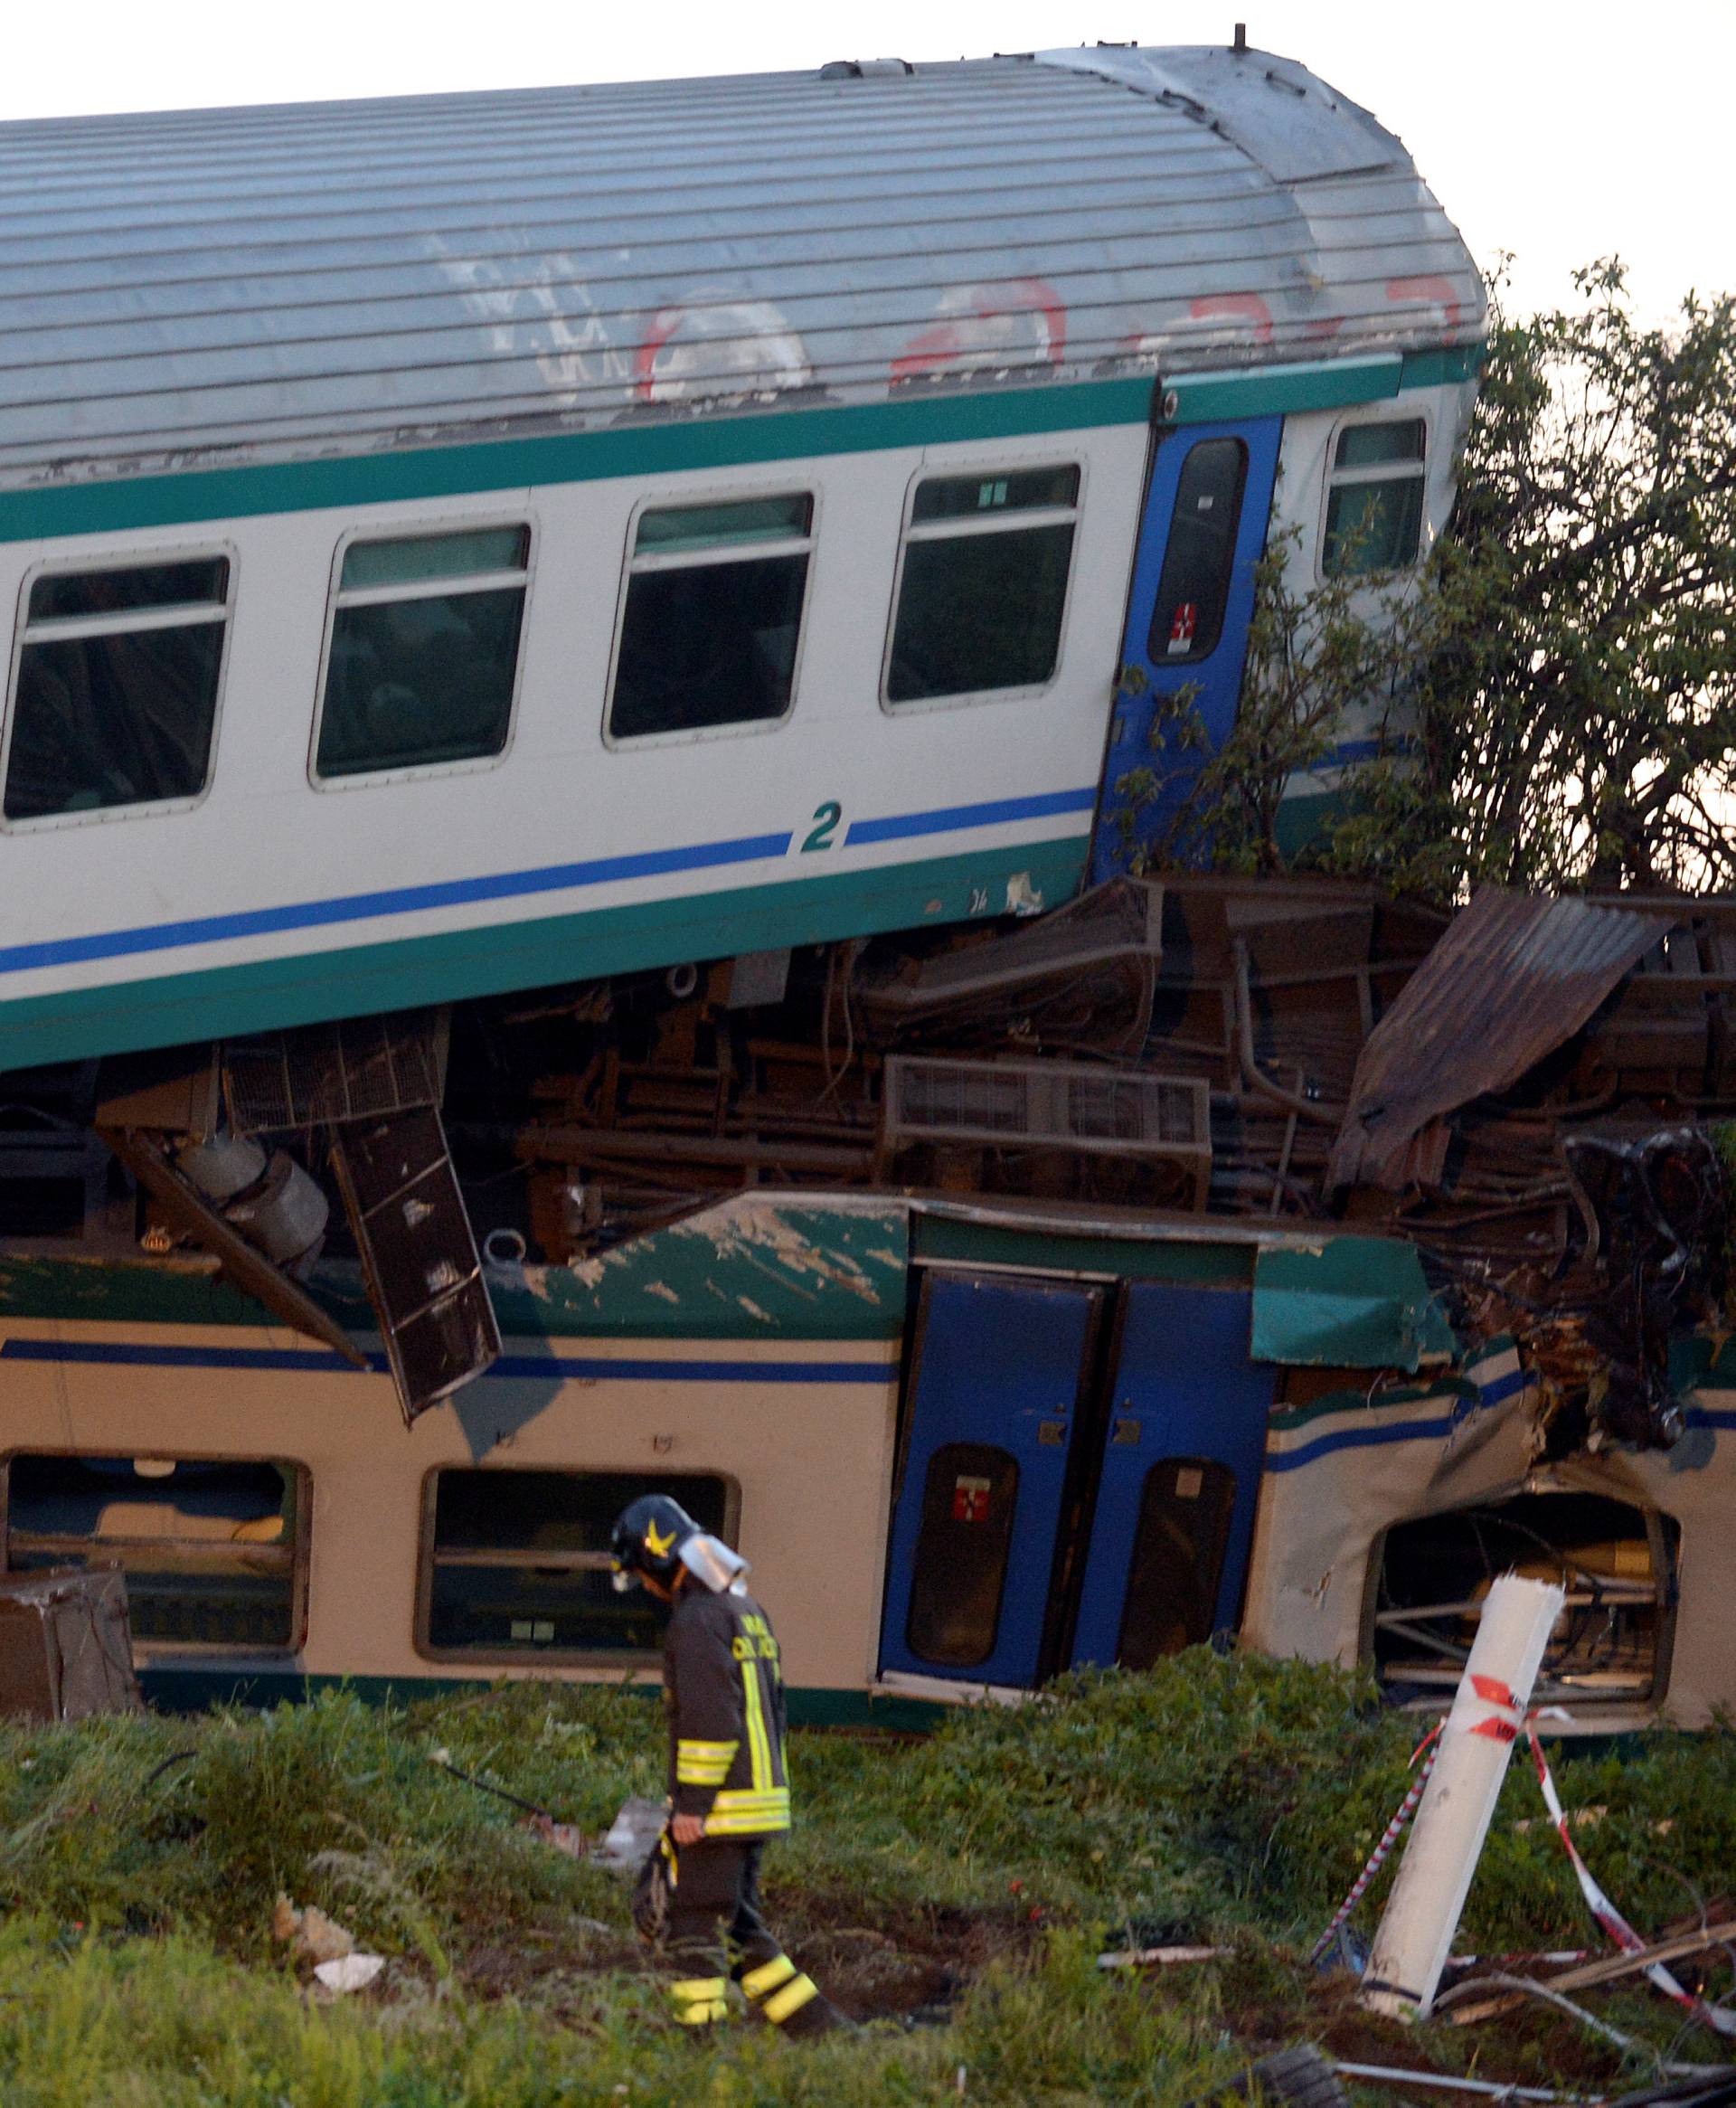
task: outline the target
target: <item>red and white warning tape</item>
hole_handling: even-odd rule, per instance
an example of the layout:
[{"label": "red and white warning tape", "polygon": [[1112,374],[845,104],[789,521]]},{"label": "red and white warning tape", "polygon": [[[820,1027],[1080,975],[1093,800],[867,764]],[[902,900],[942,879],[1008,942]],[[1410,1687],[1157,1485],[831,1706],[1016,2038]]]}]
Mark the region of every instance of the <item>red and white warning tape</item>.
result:
[{"label": "red and white warning tape", "polygon": [[1413,1768],[1427,1751],[1427,1759],[1336,1913],[1310,1952],[1310,1963],[1317,1962],[1325,1954],[1392,1849],[1420,1799],[1434,1763],[1442,1726],[1437,1725],[1413,1753],[1410,1762]]},{"label": "red and white warning tape", "polygon": [[[1642,1952],[1646,1944],[1595,1880],[1571,1837],[1568,1820],[1532,1719],[1524,1717],[1510,1688],[1496,1679],[1476,1674],[1461,1689],[1446,1720],[1437,1726],[1411,1755],[1412,1767],[1428,1752],[1427,1759],[1337,1912],[1310,1952],[1310,1962],[1318,1962],[1383,1864],[1420,1800],[1438,1752],[1439,1739],[1447,1729],[1513,1743],[1523,1726],[1547,1810],[1573,1869],[1583,1897],[1598,1924],[1619,1950],[1629,1954]],[[1736,2011],[1716,2006],[1686,1990],[1661,1962],[1643,1972],[1655,1986],[1723,2037],[1736,2037]]]},{"label": "red and white warning tape", "polygon": [[[1584,1899],[1599,1925],[1620,1951],[1630,1954],[1643,1952],[1646,1943],[1630,1925],[1591,1874],[1571,1835],[1568,1821],[1535,1729],[1528,1721],[1525,1732],[1546,1807],[1571,1865]],[[1668,1969],[1661,1964],[1654,1964],[1644,1972],[1652,1984],[1722,2035],[1736,2037],[1736,2012],[1713,2005],[1684,1989]]]}]

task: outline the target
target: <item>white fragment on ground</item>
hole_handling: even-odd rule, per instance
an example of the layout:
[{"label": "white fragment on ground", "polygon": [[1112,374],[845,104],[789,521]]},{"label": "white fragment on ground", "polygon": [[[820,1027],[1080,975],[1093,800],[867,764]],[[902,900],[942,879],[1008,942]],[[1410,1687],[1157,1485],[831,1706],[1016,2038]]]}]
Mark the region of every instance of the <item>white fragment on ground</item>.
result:
[{"label": "white fragment on ground", "polygon": [[316,1980],[329,1990],[337,1994],[357,1991],[372,1984],[384,1968],[384,1958],[376,1954],[352,1952],[338,1958],[318,1964],[314,1972]]}]

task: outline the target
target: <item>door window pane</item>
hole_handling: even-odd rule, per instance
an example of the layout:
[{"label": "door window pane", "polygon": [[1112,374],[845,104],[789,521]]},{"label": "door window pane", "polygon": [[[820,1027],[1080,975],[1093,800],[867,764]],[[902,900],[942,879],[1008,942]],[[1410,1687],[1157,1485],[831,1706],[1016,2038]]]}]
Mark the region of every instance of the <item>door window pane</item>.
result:
[{"label": "door window pane", "polygon": [[1197,442],[1187,455],[1181,468],[1148,640],[1148,656],[1156,664],[1194,661],[1209,656],[1220,639],[1232,573],[1248,461],[1247,447],[1239,439],[1221,438]]},{"label": "door window pane", "polygon": [[188,799],[203,792],[208,779],[228,623],[230,565],[226,558],[213,557],[161,564],[44,575],[33,583],[18,664],[4,802],[5,818],[13,820]]},{"label": "door window pane", "polygon": [[1075,465],[1052,468],[929,479],[916,488],[903,548],[887,673],[886,699],[892,704],[1042,686],[1052,678],[1058,662],[1076,523],[1080,473]]},{"label": "door window pane", "polygon": [[611,1526],[621,1510],[643,1493],[662,1492],[677,1500],[705,1530],[726,1536],[730,1489],[724,1479],[693,1474],[620,1474],[505,1470],[448,1470],[435,1475],[423,1641],[431,1651],[508,1659],[542,1653],[654,1653],[662,1644],[664,1612],[642,1588],[619,1593],[613,1588],[609,1547]]},{"label": "door window pane", "polygon": [[1019,1474],[1017,1462],[1008,1451],[992,1445],[965,1442],[943,1445],[933,1454],[926,1478],[906,1636],[910,1651],[920,1659],[945,1668],[969,1668],[986,1661],[995,1650],[1013,1534]]},{"label": "door window pane", "polygon": [[1235,1497],[1235,1477],[1223,1464],[1203,1460],[1166,1459],[1150,1468],[1145,1480],[1117,1651],[1118,1664],[1134,1669],[1149,1668],[1157,1659],[1208,1640],[1212,1631]]},{"label": "door window pane", "polygon": [[13,1457],[6,1469],[6,1571],[16,1573],[118,1563],[126,1575],[134,1638],[168,1649],[222,1649],[235,1652],[289,1650],[298,1641],[298,1561],[305,1556],[306,1474],[289,1463],[37,1455]]},{"label": "door window pane", "polygon": [[812,544],[812,498],[798,495],[646,511],[638,522],[629,570],[609,720],[609,737],[617,740],[703,731],[775,720],[785,715],[791,701]]},{"label": "door window pane", "polygon": [[510,727],[527,584],[530,529],[517,526],[353,544],[345,552],[333,621],[315,770],[323,779],[486,758],[505,751]]},{"label": "door window pane", "polygon": [[1420,545],[1423,512],[1426,430],[1421,418],[1345,427],[1338,435],[1327,491],[1322,570],[1325,576],[1354,576],[1409,567],[1415,562]]}]

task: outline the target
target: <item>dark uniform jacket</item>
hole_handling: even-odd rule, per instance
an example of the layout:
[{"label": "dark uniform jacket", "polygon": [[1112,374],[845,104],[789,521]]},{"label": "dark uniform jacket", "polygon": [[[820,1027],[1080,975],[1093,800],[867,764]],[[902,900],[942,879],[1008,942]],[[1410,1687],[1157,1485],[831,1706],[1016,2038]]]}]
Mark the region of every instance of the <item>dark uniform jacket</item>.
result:
[{"label": "dark uniform jacket", "polygon": [[789,1799],[785,1761],[786,1713],[778,1644],[760,1605],[742,1591],[714,1592],[693,1583],[683,1590],[665,1631],[663,1681],[670,1726],[670,1792],[675,1813],[703,1817],[707,1837],[751,1837],[783,1831],[789,1828]]}]

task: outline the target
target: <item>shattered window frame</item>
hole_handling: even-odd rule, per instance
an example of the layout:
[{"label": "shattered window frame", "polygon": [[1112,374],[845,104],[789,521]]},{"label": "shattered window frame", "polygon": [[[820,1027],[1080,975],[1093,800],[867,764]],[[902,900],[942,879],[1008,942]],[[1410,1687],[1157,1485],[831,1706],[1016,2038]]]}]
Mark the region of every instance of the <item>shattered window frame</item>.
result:
[{"label": "shattered window frame", "polygon": [[[168,1449],[139,1453],[133,1460],[278,1471],[284,1477],[291,1507],[291,1529],[279,1544],[209,1536],[89,1536],[71,1532],[19,1532],[14,1519],[12,1470],[19,1461],[37,1459],[54,1463],[117,1461],[123,1452],[114,1448],[29,1446],[12,1448],[0,1456],[0,1573],[10,1575],[49,1570],[17,1564],[14,1551],[20,1539],[32,1547],[40,1539],[58,1564],[118,1565],[127,1583],[129,1614],[141,1597],[119,1547],[137,1553],[191,1548],[211,1563],[212,1555],[234,1548],[238,1566],[249,1552],[258,1562],[262,1555],[280,1553],[288,1583],[288,1631],[282,1640],[234,1640],[154,1637],[133,1628],[134,1653],[146,1665],[187,1658],[254,1660],[295,1656],[305,1647],[307,1632],[313,1493],[311,1470],[297,1459],[278,1454],[264,1456]],[[142,1498],[150,1489],[173,1484],[172,1474],[137,1473],[135,1482],[116,1478],[118,1489],[135,1483]],[[81,1557],[62,1546],[76,1536],[91,1548]]]},{"label": "shattered window frame", "polygon": [[[1069,455],[1047,451],[1021,458],[1005,456],[983,463],[925,459],[907,484],[901,520],[900,540],[880,671],[879,698],[882,713],[895,719],[988,703],[1011,703],[1044,696],[1055,688],[1065,663],[1074,588],[1079,571],[1080,536],[1089,485],[1089,463],[1083,452]],[[954,690],[899,700],[891,694],[910,551],[914,544],[967,540],[993,534],[1030,533],[1062,525],[1069,529],[1066,572],[1055,623],[1053,654],[1047,674],[1040,681]],[[1071,474],[1074,492],[1068,504],[1014,506],[974,517],[968,514],[948,515],[920,520],[914,515],[923,489],[939,484],[976,482],[986,488],[1024,477]]]},{"label": "shattered window frame", "polygon": [[[1612,1488],[1553,1480],[1521,1486],[1386,1522],[1371,1539],[1358,1653],[1387,1694],[1429,1691],[1402,1701],[1410,1707],[1445,1709],[1458,1684],[1481,1612],[1470,1615],[1464,1597],[1441,1605],[1390,1602],[1387,1562],[1395,1535],[1433,1531],[1467,1531],[1480,1544],[1506,1533],[1505,1555],[1488,1560],[1485,1581],[1495,1579],[1494,1567],[1510,1565],[1514,1546],[1534,1547],[1533,1557],[1558,1558],[1567,1573],[1566,1636],[1552,1631],[1536,1676],[1534,1702],[1565,1705],[1588,1716],[1650,1710],[1666,1702],[1673,1670],[1684,1528],[1678,1517],[1638,1494]],[[1617,1681],[1601,1689],[1587,1680],[1591,1671],[1575,1658],[1596,1640],[1592,1629],[1600,1617],[1613,1634],[1623,1612],[1635,1613],[1640,1631],[1626,1636],[1627,1646],[1649,1644],[1649,1676],[1617,1669]],[[1644,1583],[1617,1572],[1599,1575],[1590,1591],[1576,1586],[1571,1569],[1592,1575],[1589,1555],[1609,1545],[1645,1542],[1649,1572]],[[1592,1508],[1626,1509],[1630,1529],[1621,1539],[1576,1539],[1572,1522]],[[1382,1660],[1382,1631],[1419,1649],[1433,1643],[1437,1659]],[[1540,1503],[1560,1501],[1563,1527],[1555,1536],[1544,1536],[1536,1518]]]},{"label": "shattered window frame", "polygon": [[[630,1462],[581,1466],[549,1461],[517,1461],[505,1465],[452,1461],[431,1467],[422,1477],[412,1645],[418,1656],[436,1662],[511,1667],[536,1663],[562,1668],[640,1668],[661,1662],[661,1639],[654,1647],[609,1646],[563,1648],[532,1638],[496,1644],[441,1645],[432,1638],[436,1568],[443,1563],[437,1531],[439,1484],[444,1476],[476,1479],[483,1477],[629,1480],[636,1494],[672,1489],[677,1500],[696,1478],[712,1481],[722,1490],[722,1535],[732,1545],[739,1536],[741,1495],[740,1481],[729,1471],[697,1466],[646,1471]],[[525,1545],[516,1547],[446,1547],[447,1563],[453,1566],[607,1572],[613,1564],[606,1549],[578,1550]],[[631,1609],[648,1601],[641,1593],[620,1599]]]},{"label": "shattered window frame", "polygon": [[[1433,420],[1422,407],[1395,415],[1389,402],[1382,404],[1379,416],[1357,411],[1339,421],[1329,434],[1326,450],[1316,567],[1316,581],[1378,580],[1416,571],[1425,552],[1429,477],[1431,465]],[[1415,533],[1407,554],[1396,562],[1351,563],[1335,560],[1344,538],[1335,534],[1333,523],[1335,494],[1354,490],[1366,493],[1386,484],[1413,484],[1416,493]],[[1339,464],[1347,439],[1357,431],[1416,427],[1420,432],[1420,451],[1413,457],[1365,464]]]},{"label": "shattered window frame", "polygon": [[[209,798],[214,780],[231,650],[240,566],[238,548],[230,539],[212,538],[113,554],[61,555],[30,567],[20,584],[7,682],[4,731],[0,737],[0,831],[23,833],[159,817],[194,810]],[[27,650],[52,643],[193,627],[222,627],[205,743],[203,777],[197,790],[165,798],[147,797],[87,807],[12,816],[5,811],[19,717],[19,694]],[[223,565],[222,598],[138,607],[82,616],[32,618],[32,602],[44,580],[75,577],[103,578],[203,563]]]},{"label": "shattered window frame", "polygon": [[[530,507],[481,515],[449,515],[361,525],[344,532],[335,547],[329,576],[313,718],[307,751],[307,775],[310,786],[320,792],[344,792],[392,783],[485,772],[501,767],[512,753],[517,733],[541,535],[540,523]],[[386,762],[378,766],[327,771],[321,767],[321,748],[332,683],[332,660],[340,617],[346,609],[517,590],[521,597],[511,685],[502,743],[486,752],[452,758]],[[358,545],[429,543],[511,532],[523,536],[524,558],[521,566],[427,577],[408,582],[345,587],[343,577],[351,553]]]},{"label": "shattered window frame", "polygon": [[[800,690],[821,533],[823,494],[817,480],[796,481],[787,477],[775,481],[648,493],[635,504],[627,520],[601,718],[601,742],[611,751],[629,751],[773,733],[794,717]],[[618,732],[613,726],[635,579],[642,577],[794,557],[801,558],[799,601],[785,701],[779,712],[684,726]],[[726,535],[641,550],[639,544],[646,518],[662,514],[700,513],[782,503],[801,503],[807,510],[806,528],[736,540]]]}]

